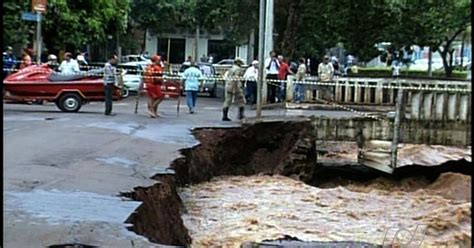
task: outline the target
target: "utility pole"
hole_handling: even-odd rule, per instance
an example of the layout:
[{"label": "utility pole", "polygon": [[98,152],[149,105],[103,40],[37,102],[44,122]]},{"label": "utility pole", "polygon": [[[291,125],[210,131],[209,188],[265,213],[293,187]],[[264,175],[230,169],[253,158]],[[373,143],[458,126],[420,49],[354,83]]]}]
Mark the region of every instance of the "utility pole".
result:
[{"label": "utility pole", "polygon": [[[273,20],[274,22],[273,14],[274,4],[274,0],[266,0],[266,4],[265,9],[266,9],[265,18],[264,23],[265,21],[265,32],[264,37],[265,41],[264,46],[264,57],[269,55],[270,51],[274,50],[273,49],[273,27],[274,25]],[[267,102],[267,92],[268,88],[265,80],[263,83],[263,93],[262,100],[263,102]],[[262,70],[265,67],[261,67]]]},{"label": "utility pole", "polygon": [[249,39],[249,43],[247,57],[247,64],[249,64],[250,65],[252,61],[253,61],[255,57],[254,53],[255,41],[255,29],[252,29],[251,32]]},{"label": "utility pole", "polygon": [[42,49],[41,44],[42,46],[41,35],[41,12],[37,11],[37,27],[36,34],[37,52],[36,51],[37,56],[36,61],[38,65],[41,63],[41,55]]},{"label": "utility pole", "polygon": [[[257,97],[256,116],[257,120],[261,118],[262,102],[262,87],[264,79],[264,58],[265,36],[265,24],[266,0],[260,0],[260,5],[259,10],[260,8],[259,19],[259,34],[258,55],[259,67],[258,72],[257,93]],[[266,95],[266,90],[265,93]]]},{"label": "utility pole", "polygon": [[120,45],[120,34],[121,33],[117,32],[116,43],[117,50],[118,62],[121,63],[122,61],[122,49]]},{"label": "utility pole", "polygon": [[265,56],[268,56],[271,50],[272,51],[273,49],[273,39],[274,19],[274,0],[266,0],[266,4],[265,23]]},{"label": "utility pole", "polygon": [[199,25],[196,25],[195,43],[194,60],[196,63],[198,60],[198,56],[200,55],[198,55],[199,39],[200,29]]},{"label": "utility pole", "polygon": [[36,18],[37,16],[36,22],[37,20],[36,35],[36,49],[37,49],[36,53],[37,59],[36,59],[37,64],[40,64],[41,60],[42,45],[41,28],[41,13],[46,13],[47,4],[47,0],[32,0],[32,13],[36,12],[37,13]]},{"label": "utility pole", "polygon": [[170,50],[171,42],[170,38],[168,38],[167,49],[167,55],[166,59],[168,63],[168,67],[170,68],[168,68],[171,72],[171,68],[170,55]]}]

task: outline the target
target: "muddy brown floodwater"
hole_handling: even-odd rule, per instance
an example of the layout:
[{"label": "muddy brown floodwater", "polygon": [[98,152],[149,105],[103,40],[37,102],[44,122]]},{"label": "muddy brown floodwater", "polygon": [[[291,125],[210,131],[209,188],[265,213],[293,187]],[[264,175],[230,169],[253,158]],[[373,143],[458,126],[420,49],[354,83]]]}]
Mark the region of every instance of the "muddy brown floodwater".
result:
[{"label": "muddy brown floodwater", "polygon": [[308,121],[276,121],[226,128],[202,128],[191,131],[200,144],[180,150],[182,156],[173,161],[170,166],[173,170],[161,172],[153,177],[158,183],[148,187],[137,187],[122,194],[142,203],[126,222],[131,224],[129,229],[155,243],[188,247],[249,247],[253,248],[281,247],[399,247],[410,242],[410,247],[471,247],[471,181],[472,169],[470,148],[417,145],[404,144],[399,151],[399,167],[390,175],[357,163],[357,146],[353,143],[343,143],[319,142],[314,135],[314,127]]},{"label": "muddy brown floodwater", "polygon": [[313,187],[288,177],[259,175],[245,177],[241,176],[230,176],[218,177],[206,182],[181,189],[180,194],[187,212],[181,216],[193,239],[192,247],[238,247],[247,240],[257,242],[270,239],[278,239],[288,235],[306,241],[363,241],[375,244],[389,243],[394,240],[397,231],[404,229],[409,231],[400,231],[398,237],[400,243],[406,243],[413,237],[412,244],[424,242],[421,247],[469,247],[471,236],[471,176],[454,173],[443,173],[433,184],[421,178],[408,178],[398,182],[381,178],[368,182],[356,182],[343,186],[322,185],[322,187]]}]

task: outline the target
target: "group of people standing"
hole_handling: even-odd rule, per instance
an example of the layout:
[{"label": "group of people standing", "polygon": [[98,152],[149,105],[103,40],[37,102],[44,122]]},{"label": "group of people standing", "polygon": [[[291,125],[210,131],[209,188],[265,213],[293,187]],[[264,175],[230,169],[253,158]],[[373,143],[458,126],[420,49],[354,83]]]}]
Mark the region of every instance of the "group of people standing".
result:
[{"label": "group of people standing", "polygon": [[[304,58],[300,58],[301,63],[296,72],[291,69],[286,58],[282,55],[276,56],[276,52],[272,51],[269,58],[264,61],[264,67],[267,86],[267,99],[268,103],[283,102],[286,98],[286,87],[285,85],[288,75],[299,75],[301,80],[302,80],[307,71]],[[243,76],[245,91],[245,97],[248,104],[254,105],[257,101],[257,86],[259,66],[258,67],[259,62],[255,59],[251,64],[251,66],[247,68]]]},{"label": "group of people standing", "polygon": [[[294,76],[294,93],[293,98],[295,102],[302,102],[305,98],[305,92],[309,89],[304,82],[308,71],[305,58],[300,58],[297,65],[289,65],[287,59],[281,55],[277,56],[273,50],[264,62],[264,73],[267,84],[267,103],[285,102],[287,100],[286,93],[286,85],[289,75]],[[238,107],[237,119],[244,119],[245,103],[253,105],[257,103],[257,86],[259,70],[259,62],[255,59],[248,68],[243,68],[244,62],[241,58],[236,58],[232,66],[225,74],[225,99],[223,104],[222,121],[230,121],[229,114],[229,109],[233,101]],[[159,117],[157,110],[164,97],[162,90],[164,70],[160,55],[151,56],[151,64],[147,66],[144,72],[144,86],[149,97],[147,108],[149,117],[154,118]],[[182,77],[187,104],[190,114],[194,114],[200,85],[199,81],[203,79],[203,75],[196,62],[188,58],[190,65],[183,73]],[[113,87],[117,81],[117,70],[115,66],[118,62],[117,55],[113,54],[105,65],[104,70],[105,115],[112,115],[112,105]],[[57,68],[60,73],[71,74],[80,72],[80,65],[87,65],[83,54],[78,54],[77,59],[73,59],[72,53],[66,52],[63,60]],[[324,60],[318,67],[319,81],[331,81],[335,71],[328,56],[324,56]],[[16,60],[9,46],[4,54],[4,76],[7,71],[5,67],[13,67]],[[22,57],[22,63],[26,63],[23,67],[31,65],[32,51],[25,51]],[[57,56],[50,54],[47,62],[50,66],[57,65]]]},{"label": "group of people standing", "polygon": [[[74,74],[80,72],[80,66],[84,66],[88,65],[86,58],[85,53],[81,52],[77,52],[76,60],[74,59],[72,53],[68,52],[64,52],[64,58],[60,65],[58,62],[58,58],[56,55],[47,52],[46,48],[41,57],[40,62],[48,64],[51,68],[64,74]],[[5,51],[3,54],[3,77],[4,79],[7,75],[16,70],[21,70],[34,64],[36,60],[36,55],[33,49],[29,48],[25,48],[22,52],[19,61],[13,52],[13,48],[11,46],[7,46]]]},{"label": "group of people standing", "polygon": [[[144,72],[143,79],[144,83],[144,87],[147,91],[148,97],[147,111],[150,118],[154,118],[159,117],[157,112],[159,104],[163,101],[164,96],[161,90],[161,86],[163,83],[163,69],[160,56],[156,55],[151,58],[151,64],[147,66]],[[118,62],[118,58],[116,54],[112,54],[109,58],[107,62],[104,67],[104,80],[105,102],[105,115],[110,116],[116,115],[112,111],[113,93],[114,85],[116,85],[118,74],[119,76],[116,66]]]},{"label": "group of people standing", "polygon": [[[269,58],[266,59],[264,63],[265,76],[267,85],[267,103],[275,103],[287,101],[286,90],[286,86],[289,75],[294,76],[293,101],[297,103],[304,101],[305,97],[305,92],[309,89],[313,89],[303,82],[306,78],[308,71],[305,58],[301,57],[298,61],[298,65],[294,64],[290,66],[287,59],[281,55],[276,56],[276,52],[272,51]],[[258,61],[253,61],[251,66],[246,71],[243,77],[245,81],[246,95],[247,104],[256,104],[256,84],[258,76]],[[319,81],[326,82],[331,81],[336,73],[332,63],[329,62],[329,56],[324,56],[323,62],[319,64],[318,71]]]}]

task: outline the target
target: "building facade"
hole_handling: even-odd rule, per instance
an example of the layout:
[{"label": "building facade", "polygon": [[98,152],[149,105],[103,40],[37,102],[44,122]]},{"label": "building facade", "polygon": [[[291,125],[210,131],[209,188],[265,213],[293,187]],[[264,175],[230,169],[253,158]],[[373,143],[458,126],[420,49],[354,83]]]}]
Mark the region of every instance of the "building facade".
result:
[{"label": "building facade", "polygon": [[[147,31],[146,38],[146,46],[145,51],[149,54],[158,54],[165,58],[169,58],[170,63],[183,63],[190,55],[195,61],[194,54],[195,54],[194,50],[196,46],[196,34],[194,30],[183,29],[173,33],[153,34]],[[197,61],[200,61],[200,58],[204,56],[208,58],[212,56],[213,60],[213,64],[223,59],[231,59],[236,57],[240,57],[249,63],[253,55],[250,53],[249,44],[245,44],[240,46],[234,46],[230,45],[225,40],[224,34],[220,33],[210,33],[201,29],[197,43],[198,55]]]}]

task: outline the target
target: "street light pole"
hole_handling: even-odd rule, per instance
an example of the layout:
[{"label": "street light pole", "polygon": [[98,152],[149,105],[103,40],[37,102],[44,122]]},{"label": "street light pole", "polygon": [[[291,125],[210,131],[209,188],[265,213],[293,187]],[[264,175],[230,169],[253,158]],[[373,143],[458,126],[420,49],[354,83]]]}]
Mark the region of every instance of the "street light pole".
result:
[{"label": "street light pole", "polygon": [[[273,16],[273,9],[274,1],[272,0],[266,0],[265,3],[265,11],[266,11],[264,15],[265,17],[264,24],[265,28],[264,39],[264,41],[265,39],[263,51],[264,49],[264,56],[269,56],[270,51],[274,50],[273,49]],[[262,92],[262,99],[263,103],[266,103],[267,101],[269,86],[268,88],[266,80],[263,81]]]},{"label": "street light pole", "polygon": [[41,63],[41,50],[42,52],[41,43],[41,12],[37,11],[37,27],[36,34],[37,50],[36,54],[37,56],[36,61],[38,65]]},{"label": "street light pole", "polygon": [[258,70],[257,95],[256,118],[259,119],[261,118],[262,103],[262,88],[264,77],[264,60],[265,38],[265,20],[266,4],[266,0],[260,0],[259,27],[259,37],[258,54],[259,68]]}]

